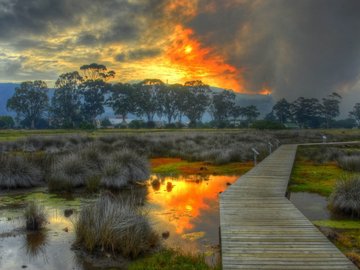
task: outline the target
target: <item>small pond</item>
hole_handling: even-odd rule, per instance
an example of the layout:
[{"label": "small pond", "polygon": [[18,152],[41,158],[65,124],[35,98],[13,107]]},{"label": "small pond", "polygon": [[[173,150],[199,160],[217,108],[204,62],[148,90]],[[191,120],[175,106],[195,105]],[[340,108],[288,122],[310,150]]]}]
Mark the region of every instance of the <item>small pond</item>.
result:
[{"label": "small pond", "polygon": [[[47,193],[45,188],[28,191],[4,192],[0,193],[0,269],[19,269],[23,268],[30,269],[60,269],[64,270],[71,269],[106,269],[106,267],[95,267],[88,259],[84,259],[75,253],[71,248],[74,239],[73,222],[81,205],[86,204],[94,200],[97,196],[83,196],[65,197]],[[159,234],[164,236],[163,244],[170,247],[179,248],[185,251],[194,252],[204,252],[209,265],[218,261],[219,251],[219,214],[218,197],[219,193],[225,190],[229,184],[234,182],[239,176],[199,176],[195,175],[183,177],[164,177],[152,176],[148,184],[145,205],[154,228]],[[49,223],[43,231],[36,233],[28,233],[23,229],[24,223],[22,215],[26,203],[33,200],[39,201],[45,206]]]}]

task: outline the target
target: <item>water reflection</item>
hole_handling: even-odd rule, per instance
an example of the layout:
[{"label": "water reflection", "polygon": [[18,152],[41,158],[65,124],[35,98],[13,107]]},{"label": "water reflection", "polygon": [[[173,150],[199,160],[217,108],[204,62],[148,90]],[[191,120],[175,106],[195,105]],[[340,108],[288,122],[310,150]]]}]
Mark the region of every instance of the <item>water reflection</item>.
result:
[{"label": "water reflection", "polygon": [[[219,222],[218,193],[227,189],[227,183],[232,183],[239,177],[235,176],[207,176],[165,177],[153,175],[149,181],[149,185],[121,192],[117,195],[128,197],[136,197],[140,205],[144,204],[149,214],[149,218],[154,222],[154,227],[162,236],[165,245],[192,252],[202,251],[206,253],[209,262],[215,262],[219,254],[218,250],[219,238],[218,234]],[[48,223],[45,231],[17,234],[13,237],[0,237],[0,269],[20,269],[24,264],[30,269],[106,269],[106,267],[93,267],[95,262],[75,254],[71,247],[74,240],[74,233],[73,222],[81,205],[91,202],[96,197],[85,197],[65,198],[40,191],[30,192],[15,196],[4,196],[7,204],[0,218],[0,232],[6,233],[23,226],[23,208],[10,209],[12,201],[25,203],[35,199],[45,206]],[[6,218],[11,215],[11,219]],[[100,262],[96,261],[96,266]]]},{"label": "water reflection", "polygon": [[327,207],[328,203],[326,197],[320,195],[315,193],[301,192],[291,192],[290,197],[290,201],[311,221],[331,218],[331,214]]},{"label": "water reflection", "polygon": [[40,231],[32,232],[28,232],[24,237],[24,247],[26,251],[26,254],[30,257],[37,257],[41,255],[42,255],[45,260],[47,261],[46,256],[46,247],[48,243],[48,235],[46,230],[42,230]]},{"label": "water reflection", "polygon": [[[204,231],[206,235],[213,239],[217,239],[218,227],[218,196],[219,192],[224,191],[227,187],[227,183],[233,183],[239,177],[235,176],[206,176],[206,177],[195,175],[196,176],[177,177],[179,178],[167,177],[160,179],[154,176],[151,180],[152,188],[149,193],[148,198],[148,206],[152,209],[151,213],[158,225],[166,231],[170,231],[170,238],[174,235],[179,235],[181,239],[181,234],[197,231]],[[209,216],[212,219],[208,220]],[[217,235],[214,237],[211,235]]]}]

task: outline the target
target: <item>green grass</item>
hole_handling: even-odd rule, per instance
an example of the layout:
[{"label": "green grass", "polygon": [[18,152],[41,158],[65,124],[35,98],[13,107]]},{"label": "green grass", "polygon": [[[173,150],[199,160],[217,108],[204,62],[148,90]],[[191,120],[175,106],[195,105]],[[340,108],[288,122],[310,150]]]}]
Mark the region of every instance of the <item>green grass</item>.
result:
[{"label": "green grass", "polygon": [[316,221],[313,221],[314,224],[321,227],[325,227],[337,229],[360,229],[360,220],[320,220]]},{"label": "green grass", "polygon": [[170,175],[191,175],[195,174],[210,175],[241,175],[245,173],[253,167],[253,162],[234,162],[226,164],[219,165],[213,164],[206,162],[192,162],[184,160],[177,158],[153,158],[151,161],[151,171],[153,174]]},{"label": "green grass", "polygon": [[329,196],[333,190],[337,179],[341,177],[345,172],[334,163],[318,164],[311,162],[300,162],[295,163],[292,174],[289,187],[290,191],[295,192],[310,192],[317,193],[324,196]]},{"label": "green grass", "polygon": [[[205,133],[210,132],[214,133],[219,132],[234,132],[236,133],[241,132],[245,132],[254,129],[240,129],[236,128],[232,129],[231,128],[223,129],[206,128],[202,129],[189,129],[186,128],[182,129],[103,129],[91,130],[69,129],[53,129],[39,130],[21,129],[17,130],[13,129],[5,130],[0,130],[0,141],[13,141],[22,138],[34,135],[47,135],[70,134],[79,134],[95,136],[116,134],[139,133],[169,132],[178,132],[183,133],[198,132],[196,133],[203,132]],[[307,130],[308,134],[310,132],[325,134],[331,137],[334,137],[341,141],[360,140],[360,129],[327,129],[323,130]],[[275,137],[277,133],[288,133],[290,137],[294,130],[282,130],[278,131],[265,131],[266,133],[270,133],[275,135]],[[319,138],[319,142],[322,140]]]},{"label": "green grass", "polygon": [[212,267],[206,264],[204,256],[200,255],[191,255],[182,253],[182,252],[170,249],[164,249],[164,250],[149,256],[133,262],[129,266],[128,270],[141,270],[145,269],[150,270],[220,270],[221,268],[220,266]]},{"label": "green grass", "polygon": [[162,165],[152,168],[152,173],[159,174],[170,174],[177,175],[181,174],[180,167],[189,164],[189,162],[185,161],[182,161],[178,162],[167,164]]},{"label": "green grass", "polygon": [[76,135],[87,135],[96,137],[103,135],[129,134],[136,133],[136,134],[143,133],[169,132],[189,133],[192,132],[210,132],[214,133],[219,132],[241,132],[248,131],[248,129],[220,129],[222,130],[214,129],[100,129],[92,130],[70,129],[47,129],[41,130],[19,129],[9,129],[7,130],[0,130],[0,141],[13,141],[18,139],[27,137],[35,135],[57,135],[61,134]]}]

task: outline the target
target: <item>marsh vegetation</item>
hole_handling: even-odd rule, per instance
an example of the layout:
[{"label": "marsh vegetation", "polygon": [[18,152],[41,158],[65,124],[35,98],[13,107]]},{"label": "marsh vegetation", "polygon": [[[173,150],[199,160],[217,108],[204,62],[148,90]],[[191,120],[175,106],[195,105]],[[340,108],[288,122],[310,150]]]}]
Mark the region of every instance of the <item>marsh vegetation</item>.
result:
[{"label": "marsh vegetation", "polygon": [[27,230],[31,230],[36,231],[42,229],[45,225],[47,221],[46,219],[46,215],[45,210],[43,206],[36,203],[37,202],[31,201],[33,202],[29,202],[28,206],[25,208],[24,215]]},{"label": "marsh vegetation", "polygon": [[[295,203],[320,229],[328,238],[344,252],[346,256],[360,267],[360,237],[360,222],[359,218],[360,196],[360,183],[359,174],[356,168],[360,165],[359,161],[360,149],[358,144],[346,144],[334,146],[307,146],[299,147],[290,185],[289,188],[294,193]],[[301,196],[295,195],[300,191]]]},{"label": "marsh vegetation", "polygon": [[272,142],[275,146],[275,137],[261,132],[252,132],[236,133],[232,132],[210,133],[198,133],[165,133],[130,135],[125,134],[99,137],[73,136],[60,136],[32,137],[2,144],[3,152],[0,158],[4,165],[0,170],[0,188],[30,187],[41,185],[47,185],[51,191],[71,191],[75,188],[85,187],[89,190],[95,190],[99,188],[120,189],[146,180],[149,176],[149,158],[161,158],[165,157],[180,158],[185,161],[191,162],[195,161],[204,162],[215,165],[226,164],[233,162],[247,162],[253,159],[251,148],[255,147],[260,153],[259,159],[263,158],[269,154],[268,143]]},{"label": "marsh vegetation", "polygon": [[135,258],[142,254],[149,251],[154,248],[159,244],[159,237],[152,228],[147,218],[144,213],[139,207],[136,202],[136,198],[120,199],[110,193],[102,195],[93,203],[86,206],[81,209],[79,216],[75,224],[75,233],[76,237],[75,244],[86,249],[87,251],[92,252],[96,251],[109,252],[115,254],[119,254],[125,257]]},{"label": "marsh vegetation", "polygon": [[[285,141],[291,136],[297,133],[297,140],[319,141],[322,137],[316,132],[269,132],[249,130],[241,132],[228,131],[216,132],[162,132],[130,134],[124,133],[105,135],[32,136],[15,141],[1,142],[1,159],[4,166],[0,168],[0,187],[8,192],[18,192],[17,188],[31,188],[38,187],[50,197],[51,204],[64,196],[70,196],[71,206],[66,209],[54,207],[62,212],[69,209],[73,215],[54,220],[54,215],[49,214],[49,209],[54,209],[53,205],[47,205],[44,212],[49,222],[44,231],[54,231],[68,234],[67,243],[68,254],[82,257],[82,263],[92,256],[91,264],[101,261],[108,266],[119,267],[119,264],[107,264],[109,260],[121,258],[130,269],[140,269],[145,265],[158,269],[155,265],[161,264],[164,269],[172,269],[169,263],[180,263],[184,269],[192,269],[190,265],[196,265],[197,269],[209,269],[218,265],[219,252],[218,219],[218,194],[223,191],[242,174],[253,167],[253,154],[250,148],[254,147],[260,152],[259,161],[270,153],[269,142],[276,148],[278,140]],[[301,171],[295,165],[294,178],[298,180],[292,188],[307,189],[312,185],[313,190],[329,196],[334,189],[336,177],[329,179],[328,174],[343,171],[340,158],[357,156],[357,147],[339,147],[315,149],[309,147],[304,150],[300,148],[298,153],[304,152],[301,166],[310,166]],[[54,239],[47,234],[46,239],[46,250],[52,250]],[[16,202],[16,209],[24,210],[27,204],[21,203],[22,199]],[[0,226],[8,226],[13,218],[0,220]],[[36,207],[31,211],[41,217],[41,211],[35,211]],[[320,175],[318,169],[322,166],[327,166]],[[9,238],[6,243],[16,246]],[[70,245],[74,243],[74,251],[70,251]],[[34,189],[28,189],[31,195]],[[199,251],[205,255],[196,255]],[[10,205],[4,209],[11,209]]]}]

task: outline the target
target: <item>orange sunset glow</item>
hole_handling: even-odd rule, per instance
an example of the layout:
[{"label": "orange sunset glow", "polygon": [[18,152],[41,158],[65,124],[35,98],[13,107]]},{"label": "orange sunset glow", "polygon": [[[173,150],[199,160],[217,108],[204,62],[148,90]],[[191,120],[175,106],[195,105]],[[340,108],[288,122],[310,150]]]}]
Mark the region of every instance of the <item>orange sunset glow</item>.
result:
[{"label": "orange sunset glow", "polygon": [[192,30],[181,25],[176,25],[174,33],[170,38],[171,44],[166,50],[165,59],[169,61],[172,67],[176,67],[178,71],[178,78],[182,83],[191,80],[201,80],[213,86],[229,89],[239,92],[246,92],[240,72],[237,68],[226,63],[226,62],[222,55],[216,52],[213,48],[205,47],[197,40]]},{"label": "orange sunset glow", "polygon": [[[204,181],[196,179],[197,176],[186,176],[176,179],[169,177],[162,179],[162,184],[158,190],[153,190],[149,192],[149,202],[158,206],[160,209],[158,217],[162,222],[171,224],[174,227],[177,234],[183,234],[183,233],[194,229],[194,220],[201,218],[201,215],[206,211],[218,211],[215,209],[211,209],[209,203],[210,202],[216,202],[218,198],[219,193],[227,189],[227,183],[234,183],[239,176],[214,176],[210,175],[207,180]],[[167,186],[170,182],[172,186],[171,191]]]},{"label": "orange sunset glow", "polygon": [[[49,27],[49,33],[33,41],[29,35],[26,39],[28,45],[40,42],[42,46],[21,46],[21,50],[14,50],[11,46],[3,48],[3,52],[0,56],[0,61],[13,61],[15,66],[20,68],[18,74],[13,73],[16,82],[30,78],[45,80],[50,86],[55,82],[57,74],[78,69],[81,65],[94,62],[100,63],[115,71],[116,75],[110,82],[121,82],[138,81],[150,78],[156,78],[171,84],[178,83],[184,83],[191,80],[201,80],[208,85],[244,93],[254,93],[267,94],[271,93],[270,87],[266,91],[259,89],[247,89],[243,73],[247,66],[237,66],[230,64],[228,56],[216,46],[205,44],[193,28],[186,24],[197,16],[201,12],[216,13],[216,3],[210,3],[199,9],[200,1],[188,1],[170,0],[157,7],[147,7],[163,13],[156,19],[143,12],[136,17],[126,13],[116,15],[127,17],[118,23],[111,20],[111,16],[103,17],[96,22],[83,18],[84,23],[63,28],[59,31],[53,31]],[[128,1],[126,5],[131,9],[146,9],[145,1],[140,0],[136,1]],[[106,34],[103,29],[108,29],[115,33]]]}]

